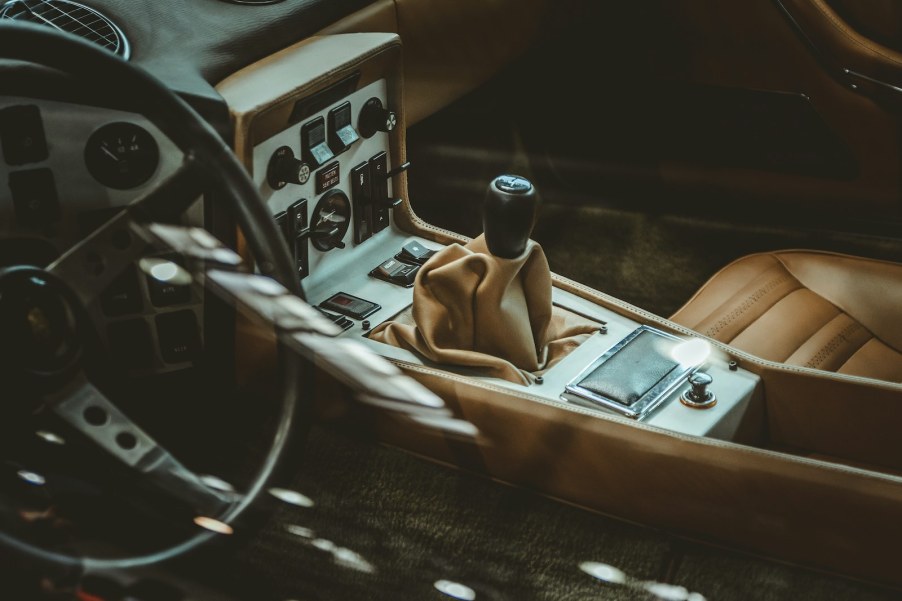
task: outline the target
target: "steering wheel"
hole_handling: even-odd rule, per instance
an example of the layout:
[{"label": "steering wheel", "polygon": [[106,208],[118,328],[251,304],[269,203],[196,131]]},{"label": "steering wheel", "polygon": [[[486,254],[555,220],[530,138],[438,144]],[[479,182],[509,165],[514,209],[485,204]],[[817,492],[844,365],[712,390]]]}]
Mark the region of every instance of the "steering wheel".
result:
[{"label": "steering wheel", "polygon": [[[248,174],[222,139],[192,108],[147,72],[88,42],[27,23],[4,23],[0,25],[0,59],[17,60],[57,70],[72,78],[76,84],[102,90],[105,101],[148,117],[184,154],[184,161],[174,173],[45,268],[21,265],[0,269],[0,360],[11,372],[18,386],[26,387],[59,416],[118,461],[137,471],[142,479],[205,508],[207,514],[226,524],[236,519],[263,490],[287,444],[299,407],[300,385],[309,366],[279,353],[282,378],[276,431],[245,494],[236,501],[211,488],[160,446],[90,382],[83,369],[84,351],[93,328],[85,308],[126,267],[142,257],[147,242],[136,233],[135,225],[164,219],[185,211],[201,193],[213,192],[213,199],[231,210],[256,261],[258,272],[275,280],[291,292],[304,298],[284,242]],[[0,530],[0,544],[40,561],[63,566],[102,570],[130,568],[162,561],[193,549],[217,534],[198,528],[198,533],[178,544],[151,553],[125,558],[84,557],[46,549]],[[90,426],[90,410],[117,426],[114,431],[130,434],[122,441],[108,429]]]}]

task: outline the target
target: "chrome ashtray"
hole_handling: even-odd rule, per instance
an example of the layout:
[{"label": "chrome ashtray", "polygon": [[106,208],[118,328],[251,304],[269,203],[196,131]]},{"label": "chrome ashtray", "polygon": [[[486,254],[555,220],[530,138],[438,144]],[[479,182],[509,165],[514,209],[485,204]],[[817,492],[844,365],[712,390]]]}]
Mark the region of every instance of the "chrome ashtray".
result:
[{"label": "chrome ashtray", "polygon": [[636,420],[641,420],[661,404],[685,379],[699,368],[707,358],[709,350],[707,343],[698,339],[685,340],[648,326],[641,326],[628,335],[597,359],[568,384],[562,396],[567,401],[592,408],[606,409]]}]

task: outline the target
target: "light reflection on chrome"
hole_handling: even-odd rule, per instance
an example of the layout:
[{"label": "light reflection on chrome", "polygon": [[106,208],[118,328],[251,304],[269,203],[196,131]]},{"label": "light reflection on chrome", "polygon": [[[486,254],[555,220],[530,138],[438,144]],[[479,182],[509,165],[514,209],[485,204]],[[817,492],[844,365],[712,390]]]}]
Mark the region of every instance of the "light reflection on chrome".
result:
[{"label": "light reflection on chrome", "polygon": [[706,601],[705,597],[699,593],[690,591],[682,586],[652,581],[640,581],[632,578],[620,569],[610,565],[598,562],[585,561],[579,564],[580,570],[593,577],[608,584],[621,585],[632,591],[641,592],[644,599],[646,594],[650,594],[659,601]]},{"label": "light reflection on chrome", "polygon": [[314,531],[309,528],[304,527],[299,525],[291,524],[285,525],[285,530],[289,533],[302,538],[311,539],[315,537]]},{"label": "light reflection on chrome", "polygon": [[671,353],[672,358],[682,365],[688,367],[701,365],[707,360],[711,353],[712,347],[707,341],[696,338],[693,338],[683,341],[673,346]]},{"label": "light reflection on chrome", "polygon": [[433,429],[441,430],[450,435],[460,437],[468,440],[474,439],[478,436],[479,432],[475,425],[467,421],[458,419],[440,416],[436,417],[425,415],[411,415],[410,419],[419,424],[427,427]]},{"label": "light reflection on chrome", "polygon": [[177,264],[166,259],[149,257],[144,257],[139,262],[139,266],[142,271],[159,282],[176,285],[189,285],[192,281],[192,277],[186,270]]},{"label": "light reflection on chrome", "polygon": [[673,585],[665,583],[655,582],[645,582],[643,586],[645,590],[652,594],[662,601],[687,601],[689,597],[690,593],[685,587]]},{"label": "light reflection on chrome", "polygon": [[450,597],[464,601],[474,601],[476,598],[476,592],[471,588],[463,584],[447,580],[439,580],[434,583],[434,588],[440,592]]},{"label": "light reflection on chrome", "polygon": [[596,562],[582,562],[579,567],[582,571],[599,580],[614,584],[624,584],[627,579],[626,574],[621,570],[613,566],[607,564]]},{"label": "light reflection on chrome", "polygon": [[313,540],[311,544],[316,548],[326,552],[332,553],[338,548],[335,543],[326,539],[318,538]]},{"label": "light reflection on chrome", "polygon": [[193,519],[195,524],[212,532],[225,535],[231,535],[234,531],[230,525],[215,519],[203,516],[199,516]]},{"label": "light reflection on chrome", "polygon": [[53,432],[41,430],[35,433],[37,436],[46,442],[53,444],[60,445],[65,445],[65,440],[61,437]]},{"label": "light reflection on chrome", "polygon": [[347,548],[338,548],[333,553],[335,563],[341,566],[362,572],[372,574],[376,571],[375,567],[367,561],[359,554]]},{"label": "light reflection on chrome", "polygon": [[217,490],[230,493],[235,492],[234,487],[229,483],[213,475],[202,475],[198,477],[202,483],[211,488]]},{"label": "light reflection on chrome", "polygon": [[27,483],[37,486],[41,486],[46,483],[46,479],[41,475],[35,472],[23,469],[18,471],[17,475],[19,478]]},{"label": "light reflection on chrome", "polygon": [[270,494],[281,501],[296,506],[309,508],[314,506],[313,500],[306,496],[296,491],[280,488],[272,488],[268,490]]},{"label": "light reflection on chrome", "polygon": [[317,537],[312,529],[294,524],[285,525],[286,531],[303,539],[305,543],[325,553],[331,554],[333,560],[336,565],[368,574],[376,573],[376,567],[358,553],[350,549],[338,546],[335,542],[321,537]]}]

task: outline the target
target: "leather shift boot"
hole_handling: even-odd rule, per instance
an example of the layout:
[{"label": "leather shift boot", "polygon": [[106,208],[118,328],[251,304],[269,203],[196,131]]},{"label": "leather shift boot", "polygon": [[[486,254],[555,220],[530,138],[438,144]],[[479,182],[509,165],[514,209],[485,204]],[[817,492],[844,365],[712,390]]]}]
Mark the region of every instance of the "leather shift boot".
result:
[{"label": "leather shift boot", "polygon": [[600,327],[597,323],[552,306],[550,269],[541,246],[530,240],[522,255],[511,260],[490,255],[482,235],[464,246],[456,244],[448,246],[433,257],[421,268],[416,280],[412,310],[412,325],[403,315],[376,328],[371,335],[373,339],[418,353],[436,363],[482,368],[490,375],[518,383],[529,384],[533,379],[527,374],[548,368]]}]

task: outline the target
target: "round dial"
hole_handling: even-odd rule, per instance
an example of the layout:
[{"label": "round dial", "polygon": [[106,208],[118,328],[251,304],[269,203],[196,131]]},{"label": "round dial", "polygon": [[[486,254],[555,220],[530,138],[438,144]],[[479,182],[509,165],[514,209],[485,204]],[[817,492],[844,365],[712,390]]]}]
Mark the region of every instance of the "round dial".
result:
[{"label": "round dial", "polygon": [[344,248],[343,238],[347,232],[350,224],[351,209],[348,197],[342,191],[334,191],[320,199],[313,211],[310,222],[311,226],[310,238],[314,247],[322,251],[327,251],[337,247]]},{"label": "round dial", "polygon": [[89,137],[85,149],[85,162],[88,170],[97,181],[110,188],[119,189],[130,189],[145,183],[155,172],[159,163],[159,150],[156,142],[151,134],[136,124],[125,122],[115,122],[100,127]]}]

